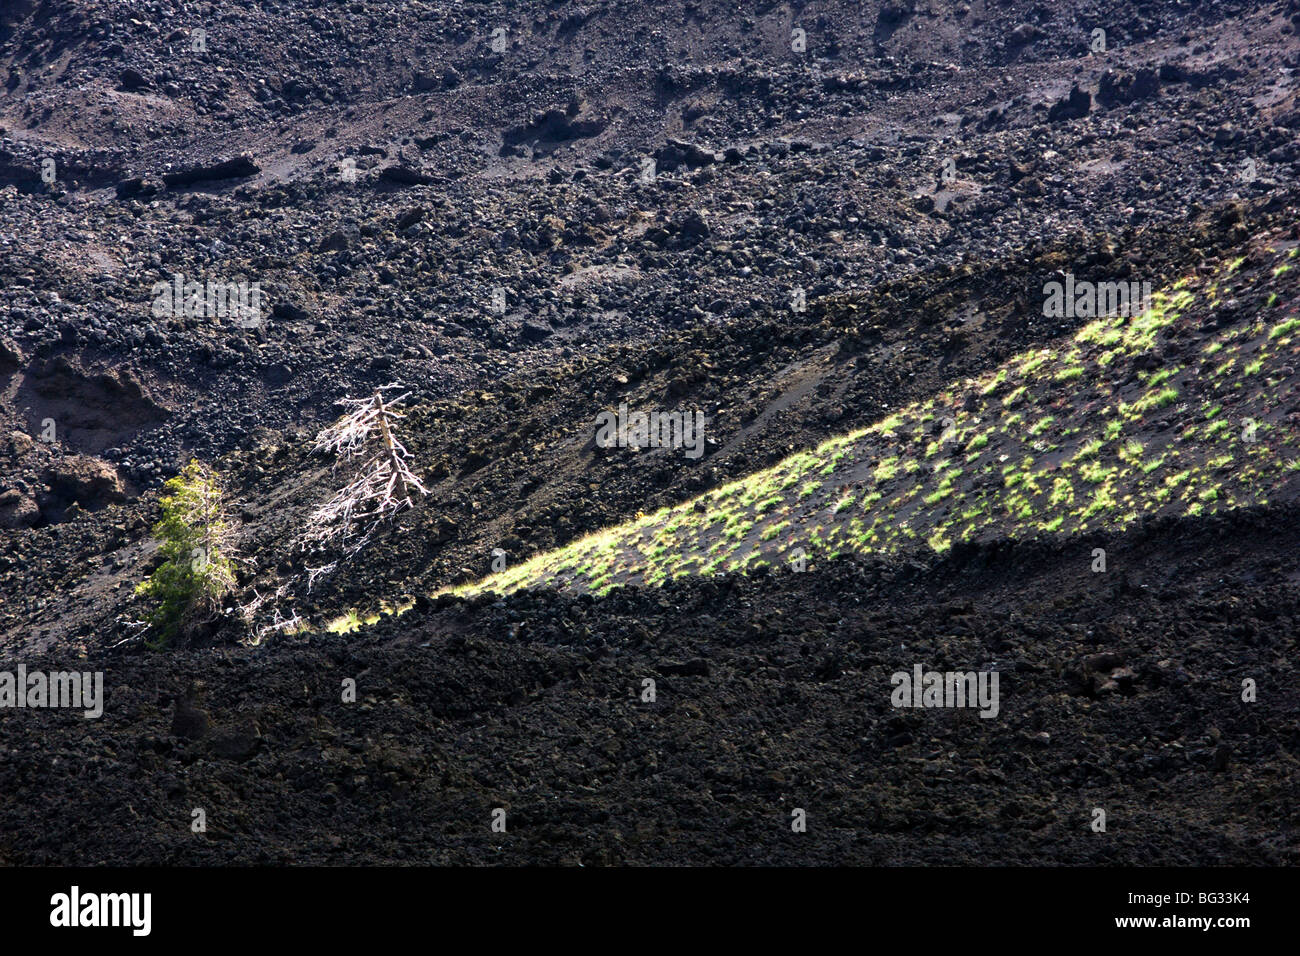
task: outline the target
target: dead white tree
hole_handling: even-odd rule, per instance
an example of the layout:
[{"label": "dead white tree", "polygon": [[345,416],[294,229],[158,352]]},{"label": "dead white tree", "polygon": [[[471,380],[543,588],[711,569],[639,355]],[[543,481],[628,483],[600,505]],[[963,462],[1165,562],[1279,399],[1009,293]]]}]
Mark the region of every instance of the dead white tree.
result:
[{"label": "dead white tree", "polygon": [[413,506],[412,492],[423,496],[429,493],[407,464],[411,455],[395,434],[397,424],[404,416],[396,410],[409,392],[385,402],[382,387],[369,399],[343,399],[338,403],[351,410],[341,419],[318,434],[313,451],[319,453],[335,453],[338,457],[335,468],[341,463],[359,460],[360,464],[351,482],[315,511],[308,520],[307,539],[323,544],[350,542],[349,553],[360,549],[379,525],[403,509]]},{"label": "dead white tree", "polygon": [[395,434],[397,423],[404,417],[397,409],[409,393],[385,401],[383,392],[397,387],[390,385],[379,389],[368,399],[343,399],[338,403],[348,410],[341,419],[318,433],[312,452],[336,454],[334,472],[343,464],[355,463],[356,469],[350,483],[313,511],[293,546],[314,562],[266,596],[255,590],[253,599],[240,608],[250,629],[248,643],[256,644],[272,634],[295,630],[303,621],[291,608],[287,616],[280,611],[281,604],[298,596],[303,585],[309,594],[320,579],[327,578],[340,566],[363,548],[379,525],[402,509],[413,506],[413,496],[430,494],[407,464],[411,455]]}]

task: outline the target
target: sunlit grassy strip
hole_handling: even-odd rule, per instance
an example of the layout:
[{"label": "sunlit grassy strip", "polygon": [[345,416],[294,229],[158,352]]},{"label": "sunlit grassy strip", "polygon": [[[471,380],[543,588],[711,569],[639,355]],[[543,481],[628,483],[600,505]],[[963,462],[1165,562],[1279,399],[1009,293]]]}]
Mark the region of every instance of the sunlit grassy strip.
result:
[{"label": "sunlit grassy strip", "polygon": [[[1176,403],[1185,409],[1190,385],[1195,396],[1238,389],[1295,338],[1295,317],[1254,321],[1222,331],[1203,353],[1232,355],[1207,381],[1177,365],[1137,374],[1139,390],[1125,402],[1105,379],[1115,376],[1109,366],[1153,349],[1159,333],[1194,302],[1187,278],[1153,297],[1152,308],[1135,317],[1096,318],[1069,340],[1019,354],[991,373],[966,380],[944,393],[898,410],[872,425],[792,455],[774,467],[618,527],[606,529],[482,581],[451,589],[453,593],[508,592],[523,586],[575,585],[603,593],[623,576],[653,584],[684,575],[743,569],[786,558],[798,546],[810,557],[883,550],[920,539],[940,551],[991,528],[1008,535],[1084,531],[1101,525],[1125,527],[1153,509],[1192,514],[1261,501],[1278,480],[1296,472],[1295,462],[1239,440],[1207,400],[1199,421],[1148,449],[1125,432]],[[1104,401],[1072,429],[1045,410],[1062,406],[1062,389],[1092,388]],[[1252,343],[1259,357],[1253,362],[1236,361]],[[1267,395],[1249,394],[1267,408]],[[1204,454],[1205,468],[1192,466]]]},{"label": "sunlit grassy strip", "polygon": [[[1179,505],[1188,513],[1239,503],[1233,493],[1188,468],[1171,476],[1161,473],[1177,465],[1182,453],[1175,448],[1143,462],[1141,444],[1123,439],[1124,427],[1179,400],[1177,388],[1164,384],[1178,372],[1175,367],[1144,377],[1148,390],[1132,404],[1114,401],[1095,415],[1114,418],[1102,439],[1076,440],[1077,454],[1061,461],[1059,475],[1046,475],[1028,454],[1020,464],[1002,468],[1002,482],[992,492],[957,494],[956,482],[964,470],[945,458],[921,469],[914,456],[903,457],[926,440],[925,423],[934,421],[937,401],[952,406],[955,394],[972,391],[986,400],[981,412],[1004,416],[996,450],[1014,450],[1016,419],[994,395],[1018,375],[1027,381],[1011,393],[1020,400],[1028,387],[1056,379],[1051,370],[1061,366],[1091,370],[1119,351],[1128,358],[1154,347],[1156,334],[1193,301],[1191,293],[1182,288],[1171,295],[1158,294],[1151,309],[1129,321],[1122,316],[1098,319],[1076,334],[1074,348],[1036,350],[1019,355],[991,374],[966,381],[948,394],[906,407],[871,426],[824,442],[814,450],[797,453],[774,467],[618,528],[608,529],[484,581],[456,588],[454,593],[507,592],[525,585],[575,584],[603,592],[618,574],[641,575],[645,583],[658,583],[669,576],[748,568],[764,558],[749,540],[754,531],[760,544],[780,538],[795,511],[832,514],[834,521],[800,521],[806,552],[833,555],[843,550],[876,550],[918,538],[918,525],[930,546],[942,551],[956,539],[970,538],[996,521],[1011,534],[1084,529],[1103,523],[1124,526],[1137,520],[1142,510]],[[846,495],[834,475],[846,464],[848,476],[869,478],[878,486],[862,496],[862,510],[869,513],[898,474],[923,476],[886,501],[893,520],[883,522],[878,513],[869,528],[852,509],[856,494]],[[972,426],[988,419],[972,413],[952,412],[947,435],[970,452],[966,464],[985,458],[996,426],[978,432]],[[1287,463],[1269,459],[1238,469],[1239,491],[1253,492],[1275,472],[1294,469]],[[1115,449],[1116,465],[1080,465],[1105,447]],[[1220,428],[1203,436],[1206,440],[1223,439],[1230,450],[1218,460],[1234,461],[1232,435]],[[1028,439],[1047,432],[1053,417],[1044,415],[1025,431]],[[608,558],[622,543],[632,553],[614,564]],[[950,497],[965,506],[946,521]],[[934,457],[940,443],[929,441],[925,457]],[[933,473],[934,489],[920,496],[929,481],[926,471]],[[876,440],[902,447],[875,449]],[[643,546],[649,535],[657,542],[651,550]],[[1233,339],[1240,330],[1229,330],[1222,338]],[[1085,483],[1077,489],[1071,470]],[[721,528],[710,541],[709,528]],[[1293,331],[1283,327],[1278,339]],[[1091,353],[1114,346],[1101,356]],[[867,470],[852,468],[860,460]]]},{"label": "sunlit grassy strip", "polygon": [[[723,485],[683,504],[668,506],[624,524],[600,530],[552,552],[541,554],[479,582],[472,582],[447,589],[447,593],[465,595],[477,593],[490,583],[490,591],[508,593],[523,586],[542,586],[568,580],[599,590],[611,567],[610,559],[623,545],[640,539],[662,537],[651,533],[661,526],[694,531],[703,520],[695,515],[694,507],[697,500],[717,506],[711,522],[736,525],[744,520],[741,508],[750,508],[797,483],[803,476],[811,474],[837,451],[853,444],[868,432],[865,428],[826,441],[813,450],[796,453],[772,468]],[[723,506],[732,501],[740,507],[729,509]],[[634,566],[627,566],[628,571],[641,570]]]},{"label": "sunlit grassy strip", "polygon": [[326,630],[331,633],[340,634],[347,634],[358,630],[363,626],[371,625],[378,622],[381,617],[395,614],[399,615],[410,609],[414,602],[409,600],[395,605],[386,602],[381,605],[379,611],[364,616],[354,608],[339,617],[327,623]]}]

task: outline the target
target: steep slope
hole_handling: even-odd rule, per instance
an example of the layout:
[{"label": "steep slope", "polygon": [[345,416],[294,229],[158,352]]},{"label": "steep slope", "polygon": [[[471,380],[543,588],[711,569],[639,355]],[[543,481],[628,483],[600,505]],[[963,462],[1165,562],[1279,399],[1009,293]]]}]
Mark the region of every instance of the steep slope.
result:
[{"label": "steep slope", "polygon": [[[657,583],[671,577],[789,561],[800,564],[843,553],[891,550],[911,538],[942,552],[959,541],[1125,527],[1159,514],[1199,514],[1293,498],[1300,492],[1300,296],[1296,242],[1261,236],[1232,261],[1206,267],[1153,295],[1149,309],[1095,319],[1072,336],[1016,356],[991,373],[962,381],[944,392],[705,495],[576,542],[463,589],[463,593],[562,584],[602,590],[623,583]],[[633,431],[628,443],[646,447],[647,437]],[[687,448],[664,448],[659,455],[683,455]]]},{"label": "steep slope", "polygon": [[[0,650],[31,670],[103,673],[103,712],[0,707],[0,864],[800,864],[1289,865],[1300,863],[1300,510],[1297,499],[1300,191],[1300,0],[662,0],[225,0],[0,0]],[[216,468],[226,491],[238,587],[220,617],[155,652],[137,585],[158,566],[159,485],[194,456]],[[429,492],[348,559],[304,546],[305,523],[350,477],[312,441],[349,398],[392,383],[411,394],[399,431]],[[919,667],[1000,680],[997,713],[897,706],[892,677]],[[266,311],[259,326],[153,307],[155,282],[258,283]],[[598,416],[620,410],[703,414],[702,447],[601,447]],[[1130,315],[1043,314],[1047,285],[1150,281],[1154,301]],[[237,605],[268,595],[301,625],[257,637]]]}]

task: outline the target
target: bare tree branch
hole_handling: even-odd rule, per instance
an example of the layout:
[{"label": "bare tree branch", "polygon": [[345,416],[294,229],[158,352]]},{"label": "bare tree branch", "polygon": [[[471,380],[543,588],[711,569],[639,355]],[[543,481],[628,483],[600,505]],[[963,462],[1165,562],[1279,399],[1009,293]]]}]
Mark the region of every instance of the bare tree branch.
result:
[{"label": "bare tree branch", "polygon": [[405,416],[394,410],[410,393],[406,393],[386,402],[379,388],[369,400],[344,399],[339,403],[352,410],[338,421],[318,434],[314,448],[315,452],[334,452],[341,460],[354,460],[373,447],[351,482],[313,513],[308,523],[307,538],[314,541],[342,543],[358,533],[363,544],[378,526],[403,509],[413,506],[412,490],[426,496],[429,492],[406,464],[411,454],[394,434],[396,423]]},{"label": "bare tree branch", "polygon": [[[340,419],[317,434],[312,452],[336,455],[335,470],[344,462],[358,463],[352,480],[311,513],[297,546],[316,556],[305,570],[306,590],[309,594],[320,579],[330,576],[341,563],[361,552],[380,525],[405,508],[413,507],[413,496],[430,494],[407,463],[413,457],[395,434],[397,423],[405,417],[395,409],[409,396],[407,392],[385,401],[383,392],[397,388],[391,385],[377,389],[369,399],[343,399],[338,403],[348,410]],[[288,630],[301,623],[296,611],[290,610],[287,618],[281,614],[279,604],[284,595],[304,584],[304,574],[298,574],[267,597],[255,592],[254,599],[240,609],[252,628],[251,643],[258,643],[268,634]],[[270,621],[263,605],[270,604]]]}]

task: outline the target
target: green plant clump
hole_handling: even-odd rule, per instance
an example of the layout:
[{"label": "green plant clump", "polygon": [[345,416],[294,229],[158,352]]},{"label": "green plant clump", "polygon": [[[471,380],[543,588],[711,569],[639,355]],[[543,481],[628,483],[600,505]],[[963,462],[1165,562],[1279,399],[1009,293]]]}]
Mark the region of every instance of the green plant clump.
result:
[{"label": "green plant clump", "polygon": [[154,533],[161,541],[162,563],[136,589],[136,593],[152,602],[152,608],[144,615],[152,636],[150,646],[160,648],[179,636],[189,636],[219,615],[222,600],[235,588],[234,566],[229,554],[231,526],[223,510],[221,486],[216,472],[193,459],[181,474],[166,482],[160,503],[163,517],[154,527]]}]

